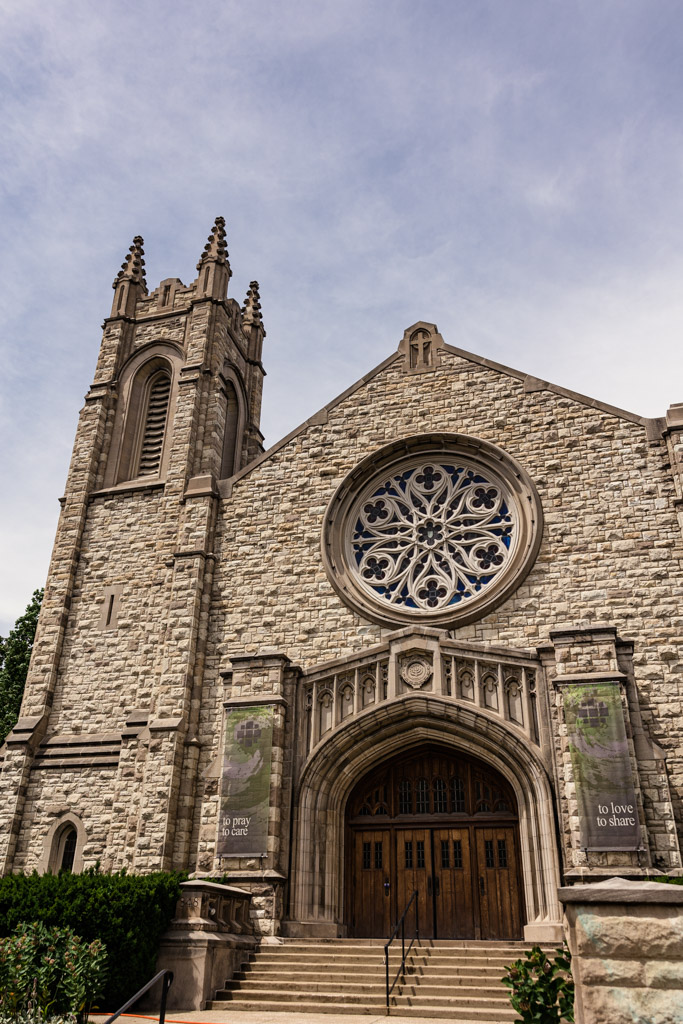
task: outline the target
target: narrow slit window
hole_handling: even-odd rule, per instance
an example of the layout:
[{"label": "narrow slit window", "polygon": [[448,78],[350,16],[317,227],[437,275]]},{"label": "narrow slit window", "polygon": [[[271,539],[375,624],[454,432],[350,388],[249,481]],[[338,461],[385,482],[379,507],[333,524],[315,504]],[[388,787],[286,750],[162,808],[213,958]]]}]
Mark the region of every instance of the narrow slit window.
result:
[{"label": "narrow slit window", "polygon": [[399,814],[412,814],[412,793],[411,780],[405,779],[400,781],[399,786]]},{"label": "narrow slit window", "polygon": [[63,840],[63,852],[60,866],[60,870],[67,871],[72,871],[74,863],[76,850],[77,838],[77,833],[75,829],[71,827],[66,834]]},{"label": "narrow slit window", "polygon": [[437,777],[433,782],[434,814],[447,813],[448,809],[447,800],[447,792],[446,785],[442,779]]},{"label": "narrow slit window", "polygon": [[413,867],[413,845],[412,841],[405,841],[404,848],[404,865],[407,869]]},{"label": "narrow slit window", "polygon": [[441,840],[441,868],[450,868],[450,851],[449,842],[446,840]]},{"label": "narrow slit window", "polygon": [[419,839],[416,843],[416,851],[417,867],[418,869],[425,868],[425,845],[424,841],[419,841]]},{"label": "narrow slit window", "polygon": [[424,814],[429,813],[429,786],[426,779],[419,779],[416,784],[416,814]]},{"label": "narrow slit window", "polygon": [[122,584],[116,584],[105,589],[102,599],[102,603],[99,624],[99,628],[105,630],[115,630],[118,625],[118,617],[120,609],[120,601],[122,588]]},{"label": "narrow slit window", "polygon": [[362,847],[362,866],[365,871],[371,868],[371,842],[363,842]]},{"label": "narrow slit window", "polygon": [[381,869],[383,866],[383,844],[380,842],[375,842],[374,847],[374,864],[376,869]]},{"label": "narrow slit window", "polygon": [[508,864],[507,858],[506,839],[498,839],[498,866],[501,868],[507,868]]},{"label": "narrow slit window", "polygon": [[465,811],[465,791],[463,779],[457,776],[452,778],[453,802],[453,811],[457,813]]},{"label": "narrow slit window", "polygon": [[495,868],[494,855],[494,847],[493,840],[485,840],[485,858],[486,868]]},{"label": "narrow slit window", "polygon": [[462,842],[461,840],[453,840],[453,867],[456,869],[462,869],[463,865]]},{"label": "narrow slit window", "polygon": [[165,431],[169,405],[171,385],[170,375],[163,370],[153,378],[149,391],[145,420],[141,444],[137,476],[157,475],[160,471]]}]

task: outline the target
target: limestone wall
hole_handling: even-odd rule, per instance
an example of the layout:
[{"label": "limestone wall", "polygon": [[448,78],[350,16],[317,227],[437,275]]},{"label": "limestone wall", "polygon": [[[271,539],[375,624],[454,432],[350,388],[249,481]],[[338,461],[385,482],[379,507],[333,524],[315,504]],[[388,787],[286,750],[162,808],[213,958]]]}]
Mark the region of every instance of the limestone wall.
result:
[{"label": "limestone wall", "polygon": [[565,904],[567,940],[572,957],[572,972],[576,985],[575,1024],[680,1024],[683,1019],[683,888],[666,884],[629,882],[619,878],[603,883],[560,890],[560,898]]},{"label": "limestone wall", "polygon": [[[320,558],[320,535],[326,506],[344,476],[374,449],[402,436],[431,431],[463,432],[494,442],[523,464],[539,490],[546,520],[543,542],[534,568],[514,596],[484,619],[457,631],[458,638],[524,647],[543,646],[558,623],[607,622],[635,644],[634,667],[643,724],[667,754],[680,822],[683,781],[680,714],[681,616],[680,611],[682,538],[673,502],[674,490],[664,441],[650,441],[637,417],[620,416],[521,380],[467,360],[451,351],[442,353],[441,370],[420,375],[405,374],[401,358],[390,362],[382,372],[322,414],[234,484],[217,527],[217,559],[202,711],[205,764],[217,753],[217,737],[211,732],[223,693],[218,674],[233,654],[253,653],[268,645],[306,667],[376,644],[385,631],[348,610],[330,586]],[[663,868],[678,866],[678,854],[665,836],[658,853]],[[658,795],[655,784],[649,798],[653,809]],[[559,713],[553,708],[556,732],[560,731]]]}]

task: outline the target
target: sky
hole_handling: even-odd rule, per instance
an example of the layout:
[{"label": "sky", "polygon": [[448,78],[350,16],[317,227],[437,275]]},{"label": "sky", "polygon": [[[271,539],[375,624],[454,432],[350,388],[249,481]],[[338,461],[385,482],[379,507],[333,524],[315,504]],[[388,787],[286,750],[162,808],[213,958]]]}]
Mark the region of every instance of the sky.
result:
[{"label": "sky", "polygon": [[405,328],[420,319],[436,323],[446,342],[645,416],[663,416],[670,404],[683,401],[683,107],[683,5],[675,0],[199,0],[191,4],[171,0],[1,0],[0,5],[0,494],[0,634],[4,636],[46,575],[79,410],[94,373],[103,318],[111,312],[112,281],[135,234],[144,236],[149,290],[169,276],[189,283],[215,215],[225,215],[232,271],[230,294],[242,302],[250,280],[259,280],[266,337],[263,429],[269,446],[396,349]]}]

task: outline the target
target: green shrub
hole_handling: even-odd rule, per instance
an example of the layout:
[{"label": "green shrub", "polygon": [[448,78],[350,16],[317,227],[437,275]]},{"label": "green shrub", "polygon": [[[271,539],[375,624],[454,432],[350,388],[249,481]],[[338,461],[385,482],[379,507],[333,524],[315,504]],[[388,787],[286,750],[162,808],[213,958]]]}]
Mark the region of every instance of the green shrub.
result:
[{"label": "green shrub", "polygon": [[647,881],[652,881],[661,883],[679,885],[683,885],[683,877],[677,876],[674,877],[670,876],[654,876],[647,879]]},{"label": "green shrub", "polygon": [[574,986],[570,969],[570,955],[566,947],[556,949],[557,956],[550,960],[538,945],[525,953],[526,959],[519,959],[508,967],[503,983],[512,989],[510,997],[513,1008],[521,1015],[514,1024],[556,1024],[561,1021],[573,1022]]},{"label": "green shrub", "polygon": [[16,874],[0,878],[0,936],[9,936],[21,922],[42,922],[45,926],[69,927],[88,944],[99,938],[106,946],[109,956],[109,971],[101,1002],[103,1009],[114,1012],[153,976],[160,940],[172,917],[180,892],[180,883],[186,876],[174,873],[157,873],[146,875],[129,875],[124,872],[106,874],[92,868],[81,874],[62,872],[58,875]]},{"label": "green shrub", "polygon": [[0,1015],[15,1018],[19,1015],[32,1016],[39,1021],[54,1015],[74,1015],[78,1021],[86,1020],[94,1000],[101,996],[106,973],[106,949],[98,938],[87,944],[69,928],[47,927],[39,922],[19,925],[11,937],[0,938]]}]

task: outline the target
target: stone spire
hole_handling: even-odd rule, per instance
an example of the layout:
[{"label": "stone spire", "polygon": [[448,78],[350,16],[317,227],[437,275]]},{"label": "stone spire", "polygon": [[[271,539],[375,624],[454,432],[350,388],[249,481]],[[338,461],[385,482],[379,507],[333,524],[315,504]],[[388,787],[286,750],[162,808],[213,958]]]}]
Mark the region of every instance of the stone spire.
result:
[{"label": "stone spire", "polygon": [[144,268],[145,264],[143,245],[143,237],[135,236],[124,261],[112,285],[115,292],[112,308],[112,316],[129,316],[134,315],[136,301],[142,296],[148,294]]},{"label": "stone spire", "polygon": [[259,286],[257,281],[251,281],[249,287],[242,310],[242,324],[244,332],[249,341],[249,357],[260,362],[262,351],[262,343],[266,333],[262,321]]},{"label": "stone spire", "polygon": [[249,287],[242,310],[243,325],[245,328],[250,327],[254,324],[261,325],[262,323],[261,308],[259,290],[259,286],[257,281],[251,281]]},{"label": "stone spire", "polygon": [[227,289],[229,280],[232,274],[228,258],[225,229],[225,218],[217,217],[197,266],[199,273],[197,284],[197,297],[223,299],[227,298]]}]

